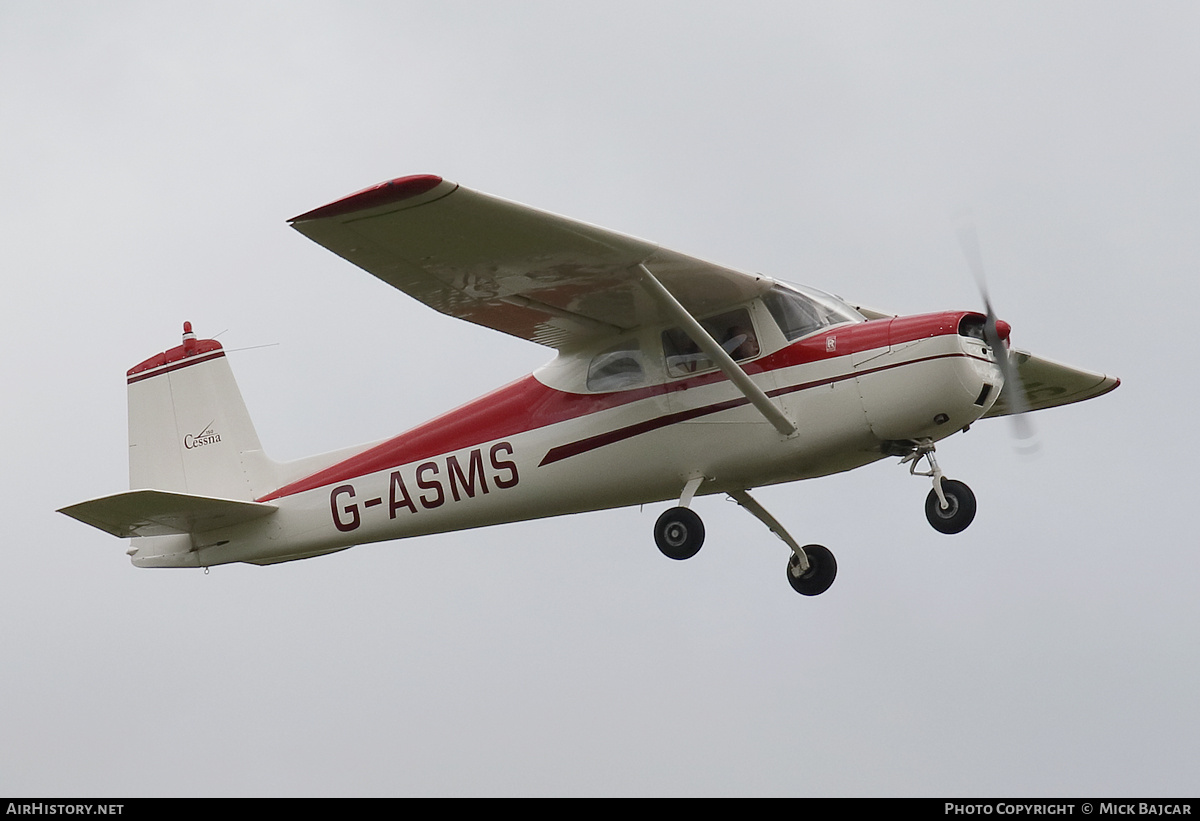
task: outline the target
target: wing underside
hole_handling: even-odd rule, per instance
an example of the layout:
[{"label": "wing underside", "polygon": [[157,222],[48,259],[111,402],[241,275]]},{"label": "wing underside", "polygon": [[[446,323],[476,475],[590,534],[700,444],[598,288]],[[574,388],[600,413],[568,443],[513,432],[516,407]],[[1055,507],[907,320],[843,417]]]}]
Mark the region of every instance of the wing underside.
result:
[{"label": "wing underside", "polygon": [[[1017,365],[1019,377],[1025,392],[1028,410],[1038,410],[1082,401],[1102,395],[1116,388],[1121,382],[1116,377],[1084,370],[1069,366],[1022,351],[1013,350],[1011,354]],[[1008,415],[1014,412],[1010,395],[1006,386],[984,418]]]},{"label": "wing underside", "polygon": [[770,278],[747,274],[664,249],[652,243],[473,191],[435,176],[404,177],[360,192],[290,220],[293,227],[326,248],[440,312],[558,349],[597,337],[614,335],[649,322],[669,321],[638,284],[633,268],[644,263],[693,315],[704,315],[750,298],[771,285]]}]

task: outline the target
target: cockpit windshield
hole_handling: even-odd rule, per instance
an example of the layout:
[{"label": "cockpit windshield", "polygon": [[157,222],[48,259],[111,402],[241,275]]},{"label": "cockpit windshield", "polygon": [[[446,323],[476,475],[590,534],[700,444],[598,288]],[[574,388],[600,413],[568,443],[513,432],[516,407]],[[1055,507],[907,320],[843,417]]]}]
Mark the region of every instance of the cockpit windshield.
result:
[{"label": "cockpit windshield", "polygon": [[795,340],[826,327],[851,322],[861,322],[867,319],[837,297],[812,289],[804,289],[779,284],[763,297],[763,301],[788,341]]}]

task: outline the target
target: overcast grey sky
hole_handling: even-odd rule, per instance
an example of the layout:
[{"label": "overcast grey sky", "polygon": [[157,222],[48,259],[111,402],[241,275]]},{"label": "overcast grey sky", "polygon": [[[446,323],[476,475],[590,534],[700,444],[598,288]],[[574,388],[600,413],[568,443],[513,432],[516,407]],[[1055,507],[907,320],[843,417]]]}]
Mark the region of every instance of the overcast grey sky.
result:
[{"label": "overcast grey sky", "polygon": [[[1200,258],[1200,7],[1188,2],[570,3],[45,3],[8,0],[0,6],[0,168],[2,436],[0,594],[0,795],[1196,795],[1200,759],[1195,456],[1193,330]],[[884,309],[909,312],[979,306],[951,219],[965,205],[975,214],[995,302],[1020,348],[1123,378],[1122,388],[1100,400],[1037,414],[1040,456],[1018,458],[1002,421],[979,425],[938,448],[943,469],[974,487],[981,512],[966,534],[945,538],[923,521],[927,485],[890,460],[843,476],[762,490],[758,498],[804,542],[824,542],[839,556],[839,579],[824,597],[801,599],[785,583],[786,547],[736,506],[711,496],[695,503],[710,532],[703,552],[685,564],[663,559],[650,536],[659,505],[377,545],[283,566],[159,572],[132,568],[120,541],[52,512],[60,506],[126,488],[125,369],[178,341],[183,319],[232,350],[231,363],[268,452],[282,460],[390,435],[543,364],[548,350],[438,315],[296,234],[285,219],[380,180],[421,172],[656,241],[702,258],[823,288]]]}]

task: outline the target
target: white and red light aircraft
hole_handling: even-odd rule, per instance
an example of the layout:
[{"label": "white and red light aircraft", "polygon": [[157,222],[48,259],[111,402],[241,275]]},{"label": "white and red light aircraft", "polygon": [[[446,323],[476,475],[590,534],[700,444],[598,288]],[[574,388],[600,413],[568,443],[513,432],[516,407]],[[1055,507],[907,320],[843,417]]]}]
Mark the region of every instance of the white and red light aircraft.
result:
[{"label": "white and red light aircraft", "polygon": [[956,311],[897,317],[853,306],[831,295],[715,265],[630,237],[475,192],[438,177],[423,174],[391,180],[296,217],[290,223],[304,235],[440,312],[554,348],[559,355],[540,370],[394,438],[290,463],[275,463],[264,454],[219,341],[197,338],[185,322],[182,343],[128,370],[130,490],[63,508],[62,513],[131,541],[129,554],[138,567],[203,567],[234,562],[268,564],[317,556],[360,544],[572,513],[677,499],[655,524],[654,539],[668,558],[689,559],[703,544],[704,525],[689,506],[695,495],[728,494],[789,545],[788,581],[802,595],[823,593],[835,579],[836,563],[828,548],[799,544],[748,492],[755,487],[834,474],[894,455],[934,483],[925,503],[928,521],[941,533],[959,533],[972,522],[977,504],[967,485],[943,477],[934,455],[935,443],[979,420],[1080,401],[1111,391],[1120,381],[1008,349],[1009,326],[988,312]]}]

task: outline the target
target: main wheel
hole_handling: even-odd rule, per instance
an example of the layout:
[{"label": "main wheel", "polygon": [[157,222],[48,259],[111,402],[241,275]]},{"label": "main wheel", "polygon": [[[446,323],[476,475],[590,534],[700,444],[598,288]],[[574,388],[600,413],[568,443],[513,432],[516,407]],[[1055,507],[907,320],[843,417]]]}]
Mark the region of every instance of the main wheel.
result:
[{"label": "main wheel", "polygon": [[966,484],[955,480],[942,479],[941,486],[948,504],[948,508],[942,509],[936,490],[931,490],[926,501],[925,508],[927,519],[933,528],[944,534],[955,534],[963,531],[970,525],[976,515],[976,500],[974,494]]},{"label": "main wheel", "polygon": [[793,553],[788,562],[788,580],[794,590],[802,595],[813,596],[823,593],[832,585],[837,573],[837,564],[832,552],[822,545],[813,544],[802,547],[809,561],[809,570],[796,576],[800,563],[798,557]]},{"label": "main wheel", "polygon": [[664,511],[655,524],[654,533],[656,543],[661,552],[668,557],[675,560],[682,560],[690,558],[698,552],[703,544],[705,533],[703,522],[697,514],[687,508],[676,507]]}]

